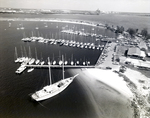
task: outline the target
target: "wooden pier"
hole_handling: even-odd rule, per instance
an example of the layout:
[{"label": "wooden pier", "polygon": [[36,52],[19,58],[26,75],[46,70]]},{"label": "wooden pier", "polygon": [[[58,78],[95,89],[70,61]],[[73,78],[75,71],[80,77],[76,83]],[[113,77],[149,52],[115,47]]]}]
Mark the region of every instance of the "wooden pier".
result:
[{"label": "wooden pier", "polygon": [[[64,65],[64,68],[95,68],[95,65]],[[49,65],[25,65],[26,67],[33,68],[49,68]],[[62,68],[62,65],[50,65],[51,68]]]}]

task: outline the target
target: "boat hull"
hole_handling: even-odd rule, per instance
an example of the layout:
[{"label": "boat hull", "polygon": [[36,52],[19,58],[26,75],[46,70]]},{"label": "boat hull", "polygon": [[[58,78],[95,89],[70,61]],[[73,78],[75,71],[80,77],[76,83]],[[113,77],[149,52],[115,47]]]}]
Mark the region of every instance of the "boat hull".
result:
[{"label": "boat hull", "polygon": [[75,75],[75,76],[61,80],[51,85],[46,86],[44,87],[40,90],[31,95],[31,98],[36,101],[42,101],[50,98],[60,93],[68,87],[72,82],[77,75]]}]

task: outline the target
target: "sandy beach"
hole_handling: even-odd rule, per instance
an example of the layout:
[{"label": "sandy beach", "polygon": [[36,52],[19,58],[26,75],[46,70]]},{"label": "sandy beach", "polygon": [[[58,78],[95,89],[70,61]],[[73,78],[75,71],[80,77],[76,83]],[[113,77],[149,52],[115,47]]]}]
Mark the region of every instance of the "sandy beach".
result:
[{"label": "sandy beach", "polygon": [[[150,92],[148,88],[150,84],[148,78],[139,72],[135,70],[127,69],[127,71],[123,74],[114,73],[112,70],[94,69],[84,69],[81,71],[77,69],[75,71],[73,70],[70,72],[73,74],[79,73],[79,77],[77,79],[82,85],[85,90],[87,95],[88,95],[89,100],[92,104],[98,117],[99,118],[134,118],[148,118],[150,105],[147,101],[148,96]],[[142,80],[146,82],[142,84],[138,80]],[[138,88],[134,88],[132,84],[135,84]],[[128,81],[124,78],[126,77],[129,79]],[[147,87],[147,89],[143,88],[143,86]],[[122,75],[123,76],[118,76],[118,75]]]},{"label": "sandy beach", "polygon": [[77,81],[79,81],[82,85],[85,90],[87,95],[88,95],[89,100],[92,104],[98,117],[99,118],[132,118],[133,114],[133,111],[131,107],[130,106],[130,99],[132,99],[133,95],[132,93],[127,86],[122,77],[120,77],[115,73],[110,70],[110,71],[99,69],[84,69],[81,71],[77,69],[74,71],[73,69],[71,72],[72,74],[79,73],[79,77],[77,77]]}]

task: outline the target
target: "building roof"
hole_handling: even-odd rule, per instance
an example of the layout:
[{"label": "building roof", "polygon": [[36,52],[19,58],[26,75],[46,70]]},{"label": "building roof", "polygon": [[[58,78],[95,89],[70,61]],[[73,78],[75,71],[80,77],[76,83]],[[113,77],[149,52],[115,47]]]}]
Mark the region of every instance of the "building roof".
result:
[{"label": "building roof", "polygon": [[141,49],[147,50],[148,49],[145,42],[143,41],[141,41],[138,46],[139,46],[140,50]]},{"label": "building roof", "polygon": [[146,56],[144,51],[142,51],[138,48],[134,47],[133,48],[129,48],[128,51],[128,55],[131,56],[145,57]]},{"label": "building roof", "polygon": [[150,57],[150,52],[149,53],[148,51],[147,56]]}]

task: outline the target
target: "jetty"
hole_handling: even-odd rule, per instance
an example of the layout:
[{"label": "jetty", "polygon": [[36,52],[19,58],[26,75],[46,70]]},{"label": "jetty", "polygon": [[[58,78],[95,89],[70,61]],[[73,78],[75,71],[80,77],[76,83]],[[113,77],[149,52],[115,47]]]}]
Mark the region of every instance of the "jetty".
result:
[{"label": "jetty", "polygon": [[[64,68],[95,68],[95,65],[64,65]],[[25,65],[25,67],[30,68],[49,68],[49,65]],[[62,68],[62,65],[51,65],[51,68]]]},{"label": "jetty", "polygon": [[[29,69],[33,68],[34,71],[34,68],[40,68],[38,69],[43,68],[49,68],[49,65],[33,65],[23,64],[25,65],[21,65],[16,71],[16,74],[20,74],[26,70],[27,68],[31,68]],[[64,68],[95,68],[95,65],[64,65]],[[51,68],[62,68],[63,65],[51,65]]]}]

